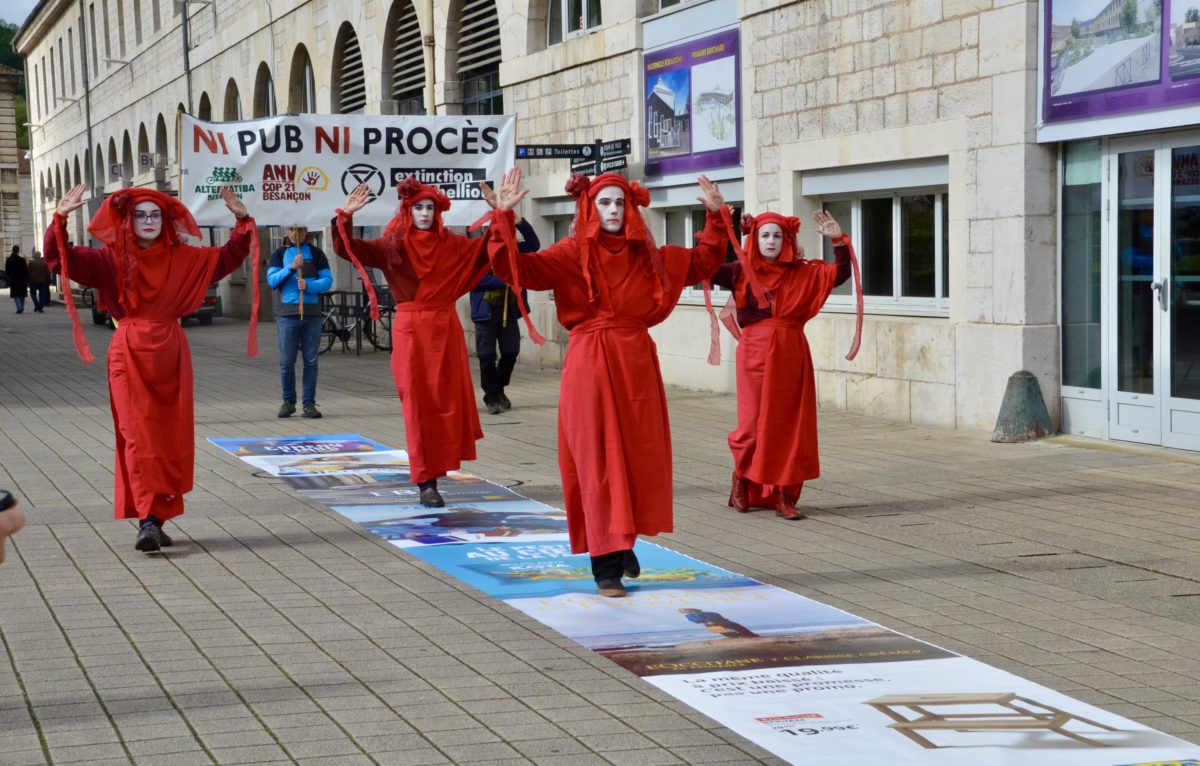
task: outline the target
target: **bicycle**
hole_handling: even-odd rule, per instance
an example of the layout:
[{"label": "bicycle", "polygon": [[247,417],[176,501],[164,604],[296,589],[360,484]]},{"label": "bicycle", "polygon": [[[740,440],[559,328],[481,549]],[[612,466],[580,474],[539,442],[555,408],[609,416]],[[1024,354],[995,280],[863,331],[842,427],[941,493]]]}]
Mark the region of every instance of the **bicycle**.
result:
[{"label": "bicycle", "polygon": [[332,348],[335,341],[341,341],[344,351],[348,349],[351,339],[355,341],[356,354],[361,351],[363,335],[376,350],[388,352],[392,350],[391,327],[395,311],[390,292],[385,289],[377,288],[380,314],[378,321],[372,321],[366,292],[332,291],[321,295],[322,331],[320,354],[324,354]]}]

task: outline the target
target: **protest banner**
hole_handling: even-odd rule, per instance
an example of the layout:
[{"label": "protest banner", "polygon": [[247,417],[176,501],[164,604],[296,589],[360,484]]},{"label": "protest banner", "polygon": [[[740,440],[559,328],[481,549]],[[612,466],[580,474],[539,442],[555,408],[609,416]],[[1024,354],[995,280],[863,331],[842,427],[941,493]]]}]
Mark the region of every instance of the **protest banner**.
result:
[{"label": "protest banner", "polygon": [[351,190],[364,183],[371,191],[370,203],[355,215],[356,226],[386,225],[397,207],[396,184],[410,176],[442,190],[453,203],[443,222],[450,225],[467,226],[489,210],[478,184],[482,181],[493,187],[515,160],[515,117],[502,115],[412,116],[298,114],[222,123],[204,122],[189,115],[183,115],[181,151],[181,198],[201,225],[228,225],[229,215],[219,195],[222,187],[229,187],[240,196],[259,224],[325,227]]}]

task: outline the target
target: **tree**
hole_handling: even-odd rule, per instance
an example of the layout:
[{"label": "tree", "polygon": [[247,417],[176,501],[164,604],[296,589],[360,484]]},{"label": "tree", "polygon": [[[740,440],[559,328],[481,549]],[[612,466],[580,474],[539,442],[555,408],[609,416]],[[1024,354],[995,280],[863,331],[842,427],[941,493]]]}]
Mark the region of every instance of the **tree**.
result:
[{"label": "tree", "polygon": [[1071,24],[1071,36],[1077,39],[1081,37],[1081,30],[1080,25],[1077,19],[1073,17]]},{"label": "tree", "polygon": [[1128,31],[1134,31],[1137,25],[1137,0],[1123,0],[1120,16],[1120,23],[1121,27]]},{"label": "tree", "polygon": [[1186,9],[1184,21],[1195,23],[1200,22],[1200,8],[1194,7]]},{"label": "tree", "polygon": [[15,96],[15,104],[17,127],[17,140],[19,149],[28,149],[29,145],[28,134],[28,128],[23,124],[27,121],[26,110],[26,88],[23,57],[13,49],[12,43],[19,29],[19,25],[0,20],[0,64],[7,66],[22,72],[22,77]]}]

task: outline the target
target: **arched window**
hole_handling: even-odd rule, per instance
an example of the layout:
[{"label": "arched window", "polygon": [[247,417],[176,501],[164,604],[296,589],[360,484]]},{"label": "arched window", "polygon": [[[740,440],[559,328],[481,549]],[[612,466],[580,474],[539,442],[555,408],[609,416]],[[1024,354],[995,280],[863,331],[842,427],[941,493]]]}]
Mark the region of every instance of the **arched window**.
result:
[{"label": "arched window", "polygon": [[394,0],[389,13],[384,39],[382,78],[383,92],[383,114],[415,115],[425,114],[424,101],[425,74],[423,44],[418,18],[411,0]]},{"label": "arched window", "polygon": [[105,169],[104,154],[103,149],[101,145],[97,144],[93,155],[94,159],[94,168],[93,187],[101,188],[106,184],[107,174]]},{"label": "arched window", "polygon": [[150,154],[150,148],[148,135],[144,122],[139,127],[137,147],[138,155],[136,158],[137,165],[136,166],[137,172],[141,173],[151,171],[154,166],[153,158]]},{"label": "arched window", "polygon": [[334,51],[332,77],[332,95],[333,111],[337,113],[357,113],[362,111],[366,104],[365,79],[359,42],[352,26],[346,21],[339,30]]},{"label": "arched window", "polygon": [[84,182],[89,189],[89,194],[95,185],[94,181],[95,177],[94,170],[94,164],[92,160],[93,155],[90,149],[85,150],[83,165],[85,176]]},{"label": "arched window", "polygon": [[[80,169],[80,163],[78,155],[74,157],[72,178],[73,182],[71,185],[73,187],[81,183],[82,179]],[[86,164],[86,157],[85,159],[85,166]]]},{"label": "arched window", "polygon": [[266,63],[262,62],[257,70],[254,91],[252,116],[256,118],[272,116],[277,113],[275,91],[270,70]]},{"label": "arched window", "polygon": [[108,166],[106,170],[105,178],[109,181],[117,180],[119,178],[120,166],[120,161],[115,140],[110,137],[108,149]]},{"label": "arched window", "polygon": [[503,98],[499,80],[499,63],[501,58],[500,35],[496,5],[492,0],[463,0],[457,39],[457,72],[462,84],[463,114],[499,114],[503,112]]},{"label": "arched window", "polygon": [[547,18],[547,41],[549,45],[560,43],[568,39],[586,34],[602,24],[600,0],[549,0]]},{"label": "arched window", "polygon": [[224,104],[223,119],[227,121],[240,120],[242,117],[242,111],[238,87],[234,79],[230,78],[227,84],[225,93]]},{"label": "arched window", "polygon": [[295,50],[293,56],[289,74],[288,109],[289,113],[311,113],[316,111],[315,84],[311,59],[304,44],[299,44]]},{"label": "arched window", "polygon": [[155,131],[155,144],[154,148],[156,165],[165,165],[169,154],[168,134],[164,117],[161,113],[157,119]]},{"label": "arched window", "polygon": [[198,119],[205,121],[212,121],[212,108],[210,99],[207,92],[202,92],[199,102],[197,115]]},{"label": "arched window", "polygon": [[[58,199],[62,197],[64,193],[62,181],[62,174],[60,168],[56,167],[55,170],[55,181],[53,198]],[[69,180],[69,170],[68,172],[68,182]]]},{"label": "arched window", "polygon": [[128,131],[124,131],[121,166],[122,171],[121,178],[127,182],[132,179],[135,171],[135,164],[130,136]]}]

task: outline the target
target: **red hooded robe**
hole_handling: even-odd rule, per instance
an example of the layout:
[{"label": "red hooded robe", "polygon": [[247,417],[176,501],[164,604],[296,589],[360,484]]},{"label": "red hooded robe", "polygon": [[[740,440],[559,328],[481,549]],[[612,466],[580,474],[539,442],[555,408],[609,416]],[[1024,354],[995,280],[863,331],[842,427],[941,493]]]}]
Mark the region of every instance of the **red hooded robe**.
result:
[{"label": "red hooded robe", "polygon": [[[710,276],[725,258],[728,240],[719,214],[710,213],[696,248],[655,245],[637,208],[650,202],[646,189],[615,174],[602,174],[589,182],[585,176],[573,176],[567,189],[578,198],[573,235],[537,253],[518,255],[512,245],[513,214],[498,213],[489,238],[489,253],[498,278],[534,290],[553,290],[558,319],[571,334],[562,374],[558,427],[558,450],[572,550],[598,556],[632,548],[637,535],[652,535],[673,530],[672,456],[667,405],[656,349],[647,329],[663,321],[673,309],[683,288]],[[607,186],[620,186],[626,197],[624,231],[619,235],[602,232],[594,197]]]},{"label": "red hooded robe", "polygon": [[[746,262],[767,294],[766,308],[755,299],[741,262],[723,267],[712,281],[732,288],[738,309],[769,316],[741,326],[736,354],[737,426],[727,437],[737,475],[749,480],[751,505],[774,506],[779,487],[789,488],[789,495],[798,496],[804,481],[819,477],[815,375],[803,325],[817,314],[838,282],[838,264],[805,259],[796,241],[801,221],[772,212],[755,217],[745,216],[743,222],[748,232],[743,248]],[[763,259],[758,250],[758,234],[762,225],[775,223],[783,230],[783,249],[774,264]]]},{"label": "red hooded robe", "polygon": [[[333,252],[359,266],[382,269],[396,303],[391,364],[404,418],[412,482],[418,483],[435,479],[476,458],[475,441],[483,437],[475,401],[464,334],[455,305],[456,299],[470,291],[489,268],[484,238],[472,239],[449,232],[442,223],[442,213],[450,208],[450,201],[443,193],[410,177],[398,186],[402,203],[380,239],[360,240],[345,236],[353,222],[351,216],[340,211],[333,227]],[[410,211],[415,202],[428,199],[435,203],[434,225],[425,232],[412,227]]]},{"label": "red hooded robe", "polygon": [[[208,286],[230,273],[243,262],[256,240],[255,222],[249,217],[239,221],[229,241],[222,248],[185,245],[183,234],[199,238],[199,229],[189,210],[175,198],[152,189],[130,189],[107,197],[87,228],[105,248],[67,247],[66,218],[56,214],[44,237],[44,257],[51,269],[74,281],[94,288],[118,324],[108,351],[108,377],[116,443],[115,518],[144,518],[152,514],[162,522],[183,513],[182,496],[193,487],[194,449],[193,374],[189,346],[178,319],[199,309]],[[149,248],[141,249],[131,227],[133,208],[141,202],[154,202],[163,213],[162,233]],[[68,303],[76,329],[76,345],[86,362],[91,360],[72,302]],[[71,293],[64,287],[64,300]]]}]

